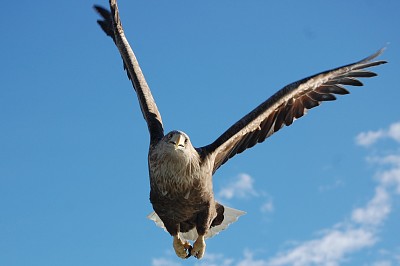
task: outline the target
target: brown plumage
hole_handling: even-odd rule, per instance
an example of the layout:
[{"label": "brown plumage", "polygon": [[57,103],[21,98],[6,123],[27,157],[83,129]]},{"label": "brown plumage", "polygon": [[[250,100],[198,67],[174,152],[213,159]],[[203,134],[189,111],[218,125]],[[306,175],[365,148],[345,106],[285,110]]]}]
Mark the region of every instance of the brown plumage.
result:
[{"label": "brown plumage", "polygon": [[[323,72],[290,84],[277,92],[233,125],[212,143],[206,146],[198,148],[193,147],[188,136],[180,131],[173,131],[164,135],[162,119],[151,93],[134,54],[124,34],[117,6],[116,0],[110,0],[111,13],[102,7],[94,7],[104,19],[98,22],[107,35],[113,39],[123,59],[124,66],[136,92],[143,115],[147,123],[150,136],[150,144],[148,157],[150,181],[150,198],[154,211],[149,217],[160,226],[165,228],[173,237],[173,245],[176,253],[179,257],[186,258],[191,255],[201,258],[204,254],[205,248],[205,243],[204,239],[217,233],[244,213],[215,203],[212,181],[212,176],[218,168],[234,156],[255,145],[262,142],[283,127],[291,125],[295,119],[302,117],[306,111],[319,105],[325,101],[332,101],[336,99],[336,95],[344,95],[350,93],[343,85],[356,86],[364,85],[357,79],[377,76],[376,74],[365,69],[387,63],[383,61],[372,61],[384,51],[382,50],[358,62]],[[184,239],[191,239],[195,240],[193,247]]]}]

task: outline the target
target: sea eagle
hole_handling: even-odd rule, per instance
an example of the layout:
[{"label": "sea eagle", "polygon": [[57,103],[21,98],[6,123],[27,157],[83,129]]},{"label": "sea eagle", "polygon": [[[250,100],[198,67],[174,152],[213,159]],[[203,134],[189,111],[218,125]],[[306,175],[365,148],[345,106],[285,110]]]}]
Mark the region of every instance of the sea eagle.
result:
[{"label": "sea eagle", "polygon": [[[147,83],[136,58],[125,36],[117,5],[116,0],[109,0],[111,12],[99,6],[93,6],[103,18],[97,21],[106,34],[112,38],[118,49],[123,60],[124,66],[136,92],[143,116],[146,121],[150,135],[150,140],[148,156],[148,164],[150,180],[150,198],[154,211],[149,217],[166,230],[173,238],[173,247],[178,257],[186,258],[192,255],[199,259],[203,257],[206,245],[205,239],[217,233],[244,213],[224,206],[215,201],[213,190],[212,177],[218,168],[234,156],[255,145],[260,143],[283,127],[291,125],[295,119],[302,117],[308,109],[314,108],[324,101],[331,101],[336,99],[335,95],[342,95],[350,93],[343,85],[360,86],[364,85],[357,78],[375,77],[375,73],[364,69],[387,63],[383,61],[372,61],[384,51],[379,51],[363,60],[314,75],[287,85],[242,118],[228,129],[211,144],[197,148],[192,146],[189,136],[183,132],[175,130],[164,135],[162,119]],[[193,246],[186,240],[194,240]]]}]

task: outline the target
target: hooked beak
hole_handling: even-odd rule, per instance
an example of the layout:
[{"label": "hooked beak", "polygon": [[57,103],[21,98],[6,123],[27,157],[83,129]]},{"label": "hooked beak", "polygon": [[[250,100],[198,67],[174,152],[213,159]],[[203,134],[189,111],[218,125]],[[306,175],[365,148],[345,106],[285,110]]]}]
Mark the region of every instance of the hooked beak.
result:
[{"label": "hooked beak", "polygon": [[174,144],[176,149],[179,148],[185,147],[185,137],[180,134],[175,134],[175,136],[174,134],[170,140],[170,143]]}]

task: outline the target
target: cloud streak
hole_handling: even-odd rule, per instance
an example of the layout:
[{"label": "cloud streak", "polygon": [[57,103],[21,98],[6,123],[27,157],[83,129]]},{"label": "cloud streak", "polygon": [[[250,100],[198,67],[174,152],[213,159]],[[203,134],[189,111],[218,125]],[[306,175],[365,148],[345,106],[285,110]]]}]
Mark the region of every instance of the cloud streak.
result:
[{"label": "cloud streak", "polygon": [[274,211],[274,207],[273,202],[271,199],[269,199],[263,203],[260,208],[260,211],[263,213],[270,213]]},{"label": "cloud streak", "polygon": [[258,194],[253,185],[254,184],[254,180],[253,179],[250,175],[242,173],[238,175],[235,179],[226,186],[219,191],[218,196],[220,199],[224,199],[229,200],[233,198],[246,198],[252,196],[258,196]]},{"label": "cloud streak", "polygon": [[373,231],[362,228],[350,228],[348,229],[331,229],[320,238],[304,242],[296,247],[267,261],[266,265],[270,266],[291,265],[297,266],[314,265],[323,265],[336,266],[342,261],[345,255],[373,245],[377,240]]},{"label": "cloud streak", "polygon": [[351,218],[352,221],[361,225],[365,225],[365,226],[369,225],[376,226],[381,224],[391,211],[390,196],[386,189],[380,185],[375,189],[375,194],[373,198],[369,201],[366,207],[353,210]]},{"label": "cloud streak", "polygon": [[359,133],[356,137],[356,143],[361,146],[367,147],[372,145],[373,144],[378,140],[384,137],[386,134],[383,130],[379,130],[377,131],[373,131],[363,132]]},{"label": "cloud streak", "polygon": [[227,185],[220,189],[218,193],[216,193],[216,197],[218,201],[222,202],[226,200],[239,199],[248,199],[254,197],[262,198],[265,199],[259,208],[260,212],[264,214],[272,213],[275,208],[271,197],[266,192],[255,189],[254,184],[254,180],[249,174],[242,173],[237,176]]},{"label": "cloud streak", "polygon": [[[327,230],[322,236],[302,243],[266,261],[264,265],[272,266],[293,265],[297,266],[314,265],[319,265],[334,266],[338,265],[350,254],[364,248],[373,246],[378,241],[378,230],[392,211],[391,201],[393,188],[395,188],[395,193],[400,194],[400,154],[392,154],[381,157],[366,158],[368,162],[383,165],[387,167],[385,170],[377,172],[375,176],[377,183],[373,197],[363,207],[355,208],[351,213],[350,219],[342,222],[332,228]],[[371,131],[359,134],[356,139],[358,145],[369,146],[377,142],[377,140],[387,138],[400,143],[400,123],[394,123],[386,130]]]},{"label": "cloud streak", "polygon": [[363,132],[359,133],[355,138],[356,144],[361,146],[368,147],[372,145],[378,141],[378,140],[386,138],[389,138],[396,141],[396,142],[400,143],[400,122],[396,122],[396,123],[391,124],[388,129],[379,129],[381,130]]},{"label": "cloud streak", "polygon": [[181,264],[176,262],[171,259],[165,258],[153,258],[152,261],[151,265],[154,266],[180,266]]}]

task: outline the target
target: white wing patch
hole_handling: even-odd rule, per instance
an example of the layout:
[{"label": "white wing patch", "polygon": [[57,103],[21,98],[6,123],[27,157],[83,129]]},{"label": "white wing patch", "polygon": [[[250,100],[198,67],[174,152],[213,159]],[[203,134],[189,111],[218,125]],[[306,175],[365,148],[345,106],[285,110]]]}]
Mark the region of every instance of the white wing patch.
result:
[{"label": "white wing patch", "polygon": [[[207,234],[205,235],[205,239],[210,238],[216,235],[223,230],[224,230],[232,223],[237,221],[239,217],[245,214],[245,212],[243,211],[224,206],[225,210],[224,211],[224,219],[222,223],[209,229]],[[185,233],[179,233],[180,237],[181,237],[186,240],[190,240],[195,241],[198,236],[197,231],[195,228]],[[158,227],[162,228],[167,232],[164,225],[162,221],[159,217],[154,211],[147,216],[148,220],[149,219],[155,222],[155,223]]]}]

